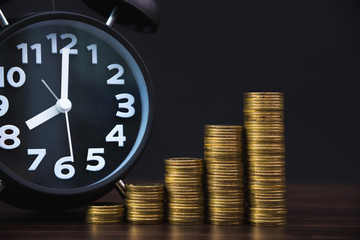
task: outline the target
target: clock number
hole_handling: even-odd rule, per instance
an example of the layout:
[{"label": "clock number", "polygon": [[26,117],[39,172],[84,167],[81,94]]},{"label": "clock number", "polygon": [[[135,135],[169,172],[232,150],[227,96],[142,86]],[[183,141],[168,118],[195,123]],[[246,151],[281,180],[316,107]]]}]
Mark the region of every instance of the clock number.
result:
[{"label": "clock number", "polygon": [[[26,80],[26,76],[24,71],[19,67],[11,67],[7,74],[7,80],[9,84],[13,87],[17,88],[22,86],[25,82]],[[4,87],[5,85],[5,74],[4,67],[0,67],[0,87]],[[17,78],[17,79],[14,78],[18,77]]]},{"label": "clock number", "polygon": [[123,129],[123,125],[121,124],[119,124],[115,126],[106,137],[106,142],[117,142],[119,147],[123,147],[124,145],[125,140],[126,142],[126,137],[124,136]]},{"label": "clock number", "polygon": [[31,46],[30,45],[31,50],[35,50],[35,54],[36,60],[35,59],[36,64],[40,64],[42,63],[41,48],[41,44],[37,43],[39,44],[35,44]]},{"label": "clock number", "polygon": [[[28,64],[28,44],[26,43],[22,43],[17,45],[17,49],[21,50],[22,54],[22,63],[24,64]],[[42,63],[41,48],[41,44],[37,43],[30,46],[30,47],[31,50],[35,50],[35,55],[36,61],[35,59],[36,64],[40,64]]]},{"label": "clock number", "polygon": [[119,101],[121,101],[122,102],[118,103],[118,108],[121,109],[126,109],[126,111],[124,112],[119,110],[116,114],[117,117],[125,118],[129,118],[133,116],[135,113],[135,109],[132,105],[134,104],[135,100],[135,99],[131,94],[125,93],[120,93],[122,94],[118,94],[114,97]]},{"label": "clock number", "polygon": [[22,50],[22,62],[23,64],[27,64],[28,62],[28,50],[27,45],[26,43],[22,43],[22,44],[17,45],[17,49],[20,50]]},{"label": "clock number", "polygon": [[46,35],[46,37],[49,41],[50,39],[51,45],[51,52],[52,54],[56,54],[57,52],[57,35],[56,33],[53,33]]},{"label": "clock number", "polygon": [[[77,55],[78,53],[78,49],[71,49],[73,47],[77,44],[77,38],[74,34],[68,33],[64,33],[59,36],[62,40],[69,39],[70,39],[70,43],[68,43],[64,48],[70,48],[69,54],[73,54]],[[51,49],[51,53],[56,54],[57,52],[58,47],[57,38],[57,34],[55,33],[51,33],[45,36],[49,41],[50,39]],[[60,54],[62,54],[63,47],[60,51]]]},{"label": "clock number", "polygon": [[111,64],[107,66],[107,67],[109,71],[116,70],[117,70],[117,73],[112,77],[107,80],[107,85],[123,85],[125,84],[125,80],[120,78],[124,73],[124,68],[119,64]]},{"label": "clock number", "polygon": [[0,67],[0,87],[4,87],[5,80],[4,79],[4,67]]},{"label": "clock number", "polygon": [[78,50],[76,49],[71,49],[73,47],[77,44],[77,39],[75,35],[70,33],[65,33],[61,35],[60,34],[60,38],[63,40],[68,39],[70,39],[70,43],[60,50],[60,54],[62,54],[62,49],[66,48],[70,49],[69,53],[70,54],[76,54],[74,55],[78,54]]},{"label": "clock number", "polygon": [[14,149],[20,146],[21,142],[19,138],[18,137],[20,133],[20,131],[16,126],[12,125],[5,125],[0,128],[0,146],[1,148],[9,150]]},{"label": "clock number", "polygon": [[104,154],[104,148],[89,148],[88,150],[87,161],[89,162],[96,161],[97,163],[96,165],[92,165],[88,164],[86,168],[86,170],[91,171],[97,171],[101,170],[105,166],[105,162],[104,158],[98,155],[94,155],[97,154]]},{"label": "clock number", "polygon": [[[25,73],[21,68],[17,67],[13,67],[8,71],[7,76],[8,82],[11,86],[16,88],[20,87],[25,83],[26,77]],[[14,79],[14,74],[17,73],[18,75],[18,79],[16,82]]]},{"label": "clock number", "polygon": [[0,117],[4,116],[7,112],[9,108],[9,102],[7,98],[5,96],[1,95],[0,96]]},{"label": "clock number", "polygon": [[34,171],[36,170],[38,166],[44,158],[46,154],[46,149],[28,149],[27,151],[27,155],[37,155],[37,156],[34,161],[29,168],[28,171]]},{"label": "clock number", "polygon": [[58,160],[55,165],[54,170],[55,175],[60,179],[69,179],[73,177],[75,173],[75,168],[70,164],[67,163],[71,162],[69,163],[73,162],[71,156],[66,156],[68,157],[64,157]]},{"label": "clock number", "polygon": [[98,63],[97,60],[97,44],[92,44],[88,46],[87,45],[87,50],[90,51],[91,51],[92,57],[92,64],[96,64]]}]

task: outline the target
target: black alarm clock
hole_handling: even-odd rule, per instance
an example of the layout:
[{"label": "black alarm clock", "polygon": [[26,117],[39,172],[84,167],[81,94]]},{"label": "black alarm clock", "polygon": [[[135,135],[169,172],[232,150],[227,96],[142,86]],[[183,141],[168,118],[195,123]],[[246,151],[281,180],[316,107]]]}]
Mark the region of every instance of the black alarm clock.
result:
[{"label": "black alarm clock", "polygon": [[[114,188],[116,182],[127,174],[139,157],[149,137],[153,114],[153,92],[148,71],[137,51],[124,37],[111,27],[119,10],[120,21],[143,31],[152,32],[157,27],[158,18],[144,14],[147,8],[137,11],[142,14],[138,21],[124,18],[125,14],[120,13],[140,9],[135,3],[140,1],[118,1],[118,10],[115,8],[106,24],[88,16],[67,12],[47,12],[31,15],[4,27],[0,32],[0,178],[4,186],[0,196],[0,200],[16,206],[35,210],[72,208],[90,202]],[[93,8],[93,1],[85,1]],[[107,1],[113,4],[117,1]]]}]

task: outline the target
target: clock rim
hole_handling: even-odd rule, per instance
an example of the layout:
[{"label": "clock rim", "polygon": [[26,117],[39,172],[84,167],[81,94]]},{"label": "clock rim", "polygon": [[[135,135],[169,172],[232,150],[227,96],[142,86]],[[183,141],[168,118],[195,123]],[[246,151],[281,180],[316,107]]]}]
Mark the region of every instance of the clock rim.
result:
[{"label": "clock rim", "polygon": [[[98,196],[100,192],[104,192],[103,194],[112,189],[111,184],[115,187],[115,183],[126,176],[129,172],[136,164],[148,143],[151,133],[153,123],[154,105],[154,94],[153,87],[150,75],[145,63],[140,55],[133,45],[119,32],[96,19],[82,14],[62,11],[53,11],[35,14],[24,18],[8,26],[0,32],[0,43],[6,40],[7,37],[24,27],[39,22],[49,20],[71,20],[83,22],[99,29],[107,33],[121,43],[134,59],[143,76],[148,95],[149,109],[148,117],[145,132],[138,147],[133,155],[123,167],[116,172],[114,172],[116,169],[103,179],[86,186],[68,189],[59,189],[42,186],[31,182],[19,176],[11,171],[7,171],[7,167],[0,162],[0,168],[1,178],[5,183],[5,189],[10,187],[15,188],[23,188],[27,192],[38,192],[42,195],[74,196],[75,195],[86,195],[88,199],[91,194]],[[19,189],[18,193],[24,191]]]}]

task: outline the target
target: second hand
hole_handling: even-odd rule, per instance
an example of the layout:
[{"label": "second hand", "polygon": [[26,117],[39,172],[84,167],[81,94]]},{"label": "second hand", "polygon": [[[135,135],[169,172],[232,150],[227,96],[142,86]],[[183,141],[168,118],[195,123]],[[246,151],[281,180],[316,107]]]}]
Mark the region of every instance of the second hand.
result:
[{"label": "second hand", "polygon": [[60,100],[59,99],[56,95],[47,84],[43,79],[41,80],[42,82],[49,91],[54,97],[56,100]]},{"label": "second hand", "polygon": [[70,126],[69,121],[68,112],[65,112],[66,125],[68,138],[69,147],[70,151],[70,156],[73,163],[74,161],[74,159],[73,150],[71,137]]}]

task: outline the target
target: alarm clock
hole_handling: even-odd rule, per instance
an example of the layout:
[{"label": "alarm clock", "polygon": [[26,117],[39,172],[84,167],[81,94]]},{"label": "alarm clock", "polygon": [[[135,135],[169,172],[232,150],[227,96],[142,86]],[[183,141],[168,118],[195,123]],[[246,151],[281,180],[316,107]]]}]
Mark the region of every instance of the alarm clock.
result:
[{"label": "alarm clock", "polygon": [[[111,27],[116,17],[116,7],[106,24],[91,17],[69,12],[45,12],[28,16],[5,27],[0,32],[0,178],[4,186],[0,194],[0,200],[19,207],[36,210],[55,210],[72,208],[88,203],[110,191],[120,179],[125,176],[138,159],[149,137],[154,107],[152,86],[147,68],[136,50],[122,35]],[[133,21],[131,26],[141,26],[136,29],[151,32],[158,26],[157,18],[145,18],[146,8],[138,11],[141,15],[139,22]],[[134,4],[138,1],[119,1],[122,5],[119,16],[126,16],[121,11],[132,11],[140,8]],[[127,19],[119,18],[129,26]],[[149,20],[147,25],[145,19]]]}]

